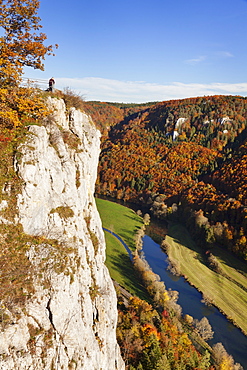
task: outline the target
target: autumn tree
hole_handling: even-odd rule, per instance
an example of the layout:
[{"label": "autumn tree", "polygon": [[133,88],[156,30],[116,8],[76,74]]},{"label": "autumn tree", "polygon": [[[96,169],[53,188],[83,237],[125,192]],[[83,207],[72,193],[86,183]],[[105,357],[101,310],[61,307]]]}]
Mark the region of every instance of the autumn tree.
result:
[{"label": "autumn tree", "polygon": [[221,344],[223,343],[216,343],[213,347],[213,355],[215,359],[217,367],[216,368],[220,370],[243,370],[243,367],[238,363],[234,363],[234,360],[232,356],[228,354],[223,345]]},{"label": "autumn tree", "polygon": [[[25,94],[20,87],[21,77],[23,73],[23,68],[26,66],[42,70],[44,69],[43,61],[46,55],[54,54],[52,45],[45,46],[46,35],[39,30],[43,27],[40,24],[40,19],[37,15],[40,3],[38,0],[0,0],[0,48],[1,52],[0,57],[0,81],[1,85],[0,94],[0,109],[1,113],[0,118],[0,123],[12,123],[14,126],[20,124],[19,119],[22,113],[23,106],[28,105],[33,99],[27,99],[26,105]],[[28,98],[30,98],[30,91]]]},{"label": "autumn tree", "polygon": [[199,321],[200,320],[195,320],[195,326],[196,330],[204,340],[208,340],[213,338],[214,331],[213,333],[212,328],[210,324],[209,323],[208,319],[205,317],[204,317]]},{"label": "autumn tree", "polygon": [[18,78],[21,74],[24,66],[28,66],[42,70],[44,69],[43,61],[46,55],[52,54],[52,45],[46,46],[45,47],[44,42],[47,38],[45,34],[39,31],[42,27],[40,24],[40,19],[37,15],[40,3],[38,0],[0,0],[0,26],[4,34],[0,38],[1,55],[0,60],[0,71],[1,87],[18,82]]},{"label": "autumn tree", "polygon": [[146,214],[144,214],[143,220],[145,225],[149,225],[150,221],[150,216],[147,212]]}]

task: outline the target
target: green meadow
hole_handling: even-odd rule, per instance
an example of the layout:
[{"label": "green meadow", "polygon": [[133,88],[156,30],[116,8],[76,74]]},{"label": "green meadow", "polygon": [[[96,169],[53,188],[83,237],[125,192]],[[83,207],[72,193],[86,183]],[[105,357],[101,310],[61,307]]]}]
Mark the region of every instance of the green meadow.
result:
[{"label": "green meadow", "polygon": [[[106,265],[109,270],[111,277],[132,294],[137,296],[142,299],[150,300],[136,272],[133,267],[132,263],[126,250],[120,241],[109,232],[105,231],[106,249]],[[134,236],[136,232],[143,224],[142,218],[137,215],[133,210],[113,202],[96,198],[96,204],[102,221],[103,227],[112,231],[121,237],[131,250],[135,250]]]},{"label": "green meadow", "polygon": [[143,224],[142,218],[139,216],[132,210],[119,204],[98,198],[96,198],[96,204],[104,227],[118,234],[129,247],[133,252],[135,249],[134,236],[137,231]]}]

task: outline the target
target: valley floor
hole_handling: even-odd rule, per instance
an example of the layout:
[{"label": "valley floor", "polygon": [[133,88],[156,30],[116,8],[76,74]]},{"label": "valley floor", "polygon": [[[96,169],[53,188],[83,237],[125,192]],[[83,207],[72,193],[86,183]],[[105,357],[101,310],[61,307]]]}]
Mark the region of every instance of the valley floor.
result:
[{"label": "valley floor", "polygon": [[218,273],[209,268],[206,263],[205,258],[201,252],[201,250],[191,238],[187,230],[181,224],[170,224],[166,239],[168,246],[167,252],[171,261],[175,262],[180,274],[184,276],[190,283],[203,293],[205,299],[210,301],[236,325],[246,334],[247,332],[246,312],[247,302],[247,273],[246,264],[238,259],[228,252],[216,247],[212,248],[212,254],[216,257],[222,272]]}]

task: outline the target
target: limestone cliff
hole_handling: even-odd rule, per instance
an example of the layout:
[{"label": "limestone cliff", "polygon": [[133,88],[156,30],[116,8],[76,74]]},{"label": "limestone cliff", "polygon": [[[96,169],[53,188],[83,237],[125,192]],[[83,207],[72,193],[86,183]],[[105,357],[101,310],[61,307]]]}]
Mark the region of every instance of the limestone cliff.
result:
[{"label": "limestone cliff", "polygon": [[[87,115],[72,108],[67,112],[63,100],[49,99],[48,103],[55,113],[40,126],[36,125],[29,126],[27,138],[19,147],[19,155],[15,157],[14,166],[18,178],[22,179],[22,185],[17,197],[17,210],[13,223],[13,228],[21,225],[23,234],[34,236],[25,245],[25,254],[30,264],[26,271],[32,281],[31,294],[23,284],[23,293],[28,297],[22,307],[17,299],[16,307],[11,309],[2,305],[2,323],[0,337],[0,370],[74,369],[97,370],[125,369],[116,340],[117,306],[115,291],[107,269],[104,264],[105,256],[105,243],[101,223],[93,198],[100,147],[100,135]],[[7,197],[0,205],[1,210],[9,206]],[[0,222],[7,225],[11,222],[1,216]],[[7,186],[3,190],[6,194],[10,190]]]}]

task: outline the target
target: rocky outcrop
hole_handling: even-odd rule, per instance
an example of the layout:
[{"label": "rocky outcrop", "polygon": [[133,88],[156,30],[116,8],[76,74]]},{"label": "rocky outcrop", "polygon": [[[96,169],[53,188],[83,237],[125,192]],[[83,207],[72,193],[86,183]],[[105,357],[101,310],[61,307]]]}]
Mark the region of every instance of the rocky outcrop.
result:
[{"label": "rocky outcrop", "polygon": [[[72,108],[67,113],[63,100],[49,99],[48,102],[54,113],[40,126],[36,125],[30,126],[27,140],[19,148],[20,155],[15,160],[14,166],[19,178],[23,180],[22,190],[17,197],[17,212],[14,223],[22,225],[24,233],[35,237],[36,242],[29,242],[25,253],[34,269],[32,295],[18,311],[18,315],[2,328],[0,335],[0,370],[74,369],[97,370],[125,369],[116,340],[117,308],[116,294],[107,269],[104,264],[105,258],[105,243],[101,223],[93,198],[100,147],[100,135],[87,115]],[[2,203],[1,207],[6,207],[8,202]]]}]

